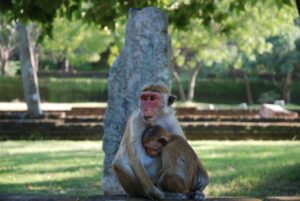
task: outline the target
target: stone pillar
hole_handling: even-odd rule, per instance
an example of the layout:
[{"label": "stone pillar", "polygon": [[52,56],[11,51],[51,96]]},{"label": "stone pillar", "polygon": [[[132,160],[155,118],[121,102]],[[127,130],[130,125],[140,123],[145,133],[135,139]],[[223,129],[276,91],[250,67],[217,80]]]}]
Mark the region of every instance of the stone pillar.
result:
[{"label": "stone pillar", "polygon": [[130,9],[128,23],[126,29],[126,34],[125,45],[112,67],[109,74],[108,105],[107,110],[105,115],[104,126],[103,149],[105,153],[104,168],[104,173],[102,181],[102,189],[104,194],[119,194],[123,192],[112,172],[111,167],[111,163],[117,150],[123,134],[128,117],[138,106],[138,96],[139,92],[144,85],[150,83],[162,83],[171,88],[172,73],[171,56],[171,46],[170,39],[168,35],[168,23],[166,14],[159,9],[154,7],[147,7],[142,9]]}]

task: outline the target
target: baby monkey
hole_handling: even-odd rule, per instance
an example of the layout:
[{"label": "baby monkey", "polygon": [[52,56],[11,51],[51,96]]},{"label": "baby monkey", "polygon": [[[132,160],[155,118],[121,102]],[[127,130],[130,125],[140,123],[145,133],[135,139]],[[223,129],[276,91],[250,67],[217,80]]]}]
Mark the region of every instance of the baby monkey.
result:
[{"label": "baby monkey", "polygon": [[208,175],[201,162],[192,148],[184,138],[178,135],[174,135],[163,128],[159,126],[152,126],[145,129],[143,136],[142,142],[146,152],[148,156],[155,157],[161,157],[161,169],[159,173],[155,179],[154,184],[158,186],[162,190],[166,192],[189,194],[193,199],[201,200],[204,199],[203,190],[207,186],[208,182]]}]

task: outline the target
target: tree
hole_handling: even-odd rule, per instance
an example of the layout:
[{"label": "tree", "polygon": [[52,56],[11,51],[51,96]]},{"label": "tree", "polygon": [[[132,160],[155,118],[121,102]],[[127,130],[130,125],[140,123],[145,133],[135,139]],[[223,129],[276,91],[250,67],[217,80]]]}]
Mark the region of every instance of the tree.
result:
[{"label": "tree", "polygon": [[27,24],[26,28],[28,33],[29,41],[31,52],[33,59],[33,65],[36,71],[38,71],[39,67],[39,55],[40,53],[39,42],[41,35],[41,31],[42,33],[41,27],[38,23],[32,22],[31,22]]},{"label": "tree", "polygon": [[17,25],[18,34],[19,40],[19,54],[21,65],[21,73],[22,77],[23,87],[25,98],[27,104],[28,112],[29,116],[36,118],[41,117],[42,113],[40,106],[40,97],[38,87],[37,73],[35,68],[33,54],[32,55],[32,50],[30,47],[29,36],[26,28],[23,24],[19,22]]},{"label": "tree", "polygon": [[[97,0],[91,0],[87,2],[82,0],[67,0],[63,1],[59,0],[47,0],[43,1],[35,0],[21,0],[17,1],[11,0],[4,0],[0,2],[0,11],[6,14],[11,19],[30,20],[42,23],[44,30],[50,32],[53,26],[53,23],[58,14],[61,16],[66,16],[70,19],[74,18],[74,17],[82,19],[85,21],[94,23],[102,27],[114,28],[120,17],[127,16],[130,8],[141,8],[149,6],[156,6],[166,11],[169,19],[169,22],[177,27],[183,28],[188,25],[191,19],[196,19],[198,18],[203,20],[204,25],[210,26],[211,21],[223,25],[223,31],[231,29],[231,25],[223,23],[224,21],[234,13],[242,13],[248,5],[253,6],[260,2],[259,0],[245,1],[241,0],[231,1],[217,1],[195,0],[185,1],[163,0],[137,1],[129,0],[131,1],[117,0],[113,1]],[[274,0],[270,3],[275,5],[279,8],[285,5],[296,5],[293,0]]]},{"label": "tree", "polygon": [[4,16],[0,16],[0,51],[1,69],[1,73],[4,77],[5,76],[8,74],[9,66],[9,60],[16,48],[16,23],[14,22],[8,23]]},{"label": "tree", "polygon": [[[280,35],[290,36],[295,35],[299,32],[299,28],[295,25],[294,20],[298,17],[296,8],[293,6],[285,5],[280,8],[275,4],[269,2],[267,3],[260,2],[256,4],[256,6],[252,8],[247,7],[244,13],[232,16],[231,23],[239,25],[232,32],[229,39],[231,45],[237,49],[232,54],[233,61],[232,66],[237,69],[238,69],[244,74],[245,86],[247,98],[247,102],[251,104],[253,103],[250,82],[251,77],[263,70],[259,64],[258,59],[261,54],[271,55],[276,54],[274,51],[274,45],[268,38]],[[290,48],[283,45],[279,48]],[[290,41],[294,41],[293,37],[289,37]]]},{"label": "tree", "polygon": [[[180,96],[182,100],[187,100],[191,101],[193,98],[195,82],[198,72],[204,67],[208,67],[217,66],[224,69],[232,68],[233,69],[238,69],[243,73],[243,77],[245,81],[245,85],[247,100],[249,104],[253,104],[250,82],[252,76],[255,72],[255,64],[256,52],[261,53],[271,50],[271,44],[265,40],[268,37],[284,31],[286,32],[293,31],[294,24],[293,21],[297,15],[295,6],[288,5],[281,5],[279,8],[277,2],[249,2],[244,4],[240,12],[233,12],[225,17],[221,22],[216,21],[212,21],[207,25],[203,19],[191,19],[185,30],[177,30],[173,25],[172,34],[172,41],[174,49],[173,54],[173,61],[175,69],[174,73],[174,77],[178,87]],[[215,8],[215,12],[223,13],[232,6],[230,1],[221,1]],[[189,84],[188,91],[184,92],[182,84],[182,79],[187,80]]]},{"label": "tree", "polygon": [[295,65],[300,63],[300,29],[289,35],[279,35],[271,37],[267,40],[272,44],[272,48],[271,52],[267,52],[258,56],[258,64],[263,66],[272,76],[272,80],[275,86],[282,90],[282,97],[286,102],[290,102],[290,92],[292,81],[292,77]]},{"label": "tree", "polygon": [[[182,100],[192,101],[194,97],[195,83],[199,72],[201,67],[213,65],[215,63],[224,61],[229,55],[226,45],[226,35],[219,29],[217,24],[214,23],[209,27],[204,26],[202,19],[195,19],[190,22],[192,23],[187,27],[187,31],[181,31],[175,29],[171,31],[173,33],[172,38],[172,42],[174,50],[173,53],[173,58],[174,70],[173,74],[178,87],[180,96]],[[188,91],[184,92],[181,78],[188,80]]]},{"label": "tree", "polygon": [[112,42],[111,32],[108,30],[99,30],[95,25],[89,24],[91,25],[85,24],[79,20],[70,21],[64,18],[56,18],[54,24],[51,37],[47,36],[44,39],[41,45],[42,47],[42,54],[43,58],[49,58],[53,61],[59,62],[63,63],[63,71],[69,71],[69,65],[79,65],[83,63],[92,62],[97,62],[100,58],[100,54],[107,49]]}]

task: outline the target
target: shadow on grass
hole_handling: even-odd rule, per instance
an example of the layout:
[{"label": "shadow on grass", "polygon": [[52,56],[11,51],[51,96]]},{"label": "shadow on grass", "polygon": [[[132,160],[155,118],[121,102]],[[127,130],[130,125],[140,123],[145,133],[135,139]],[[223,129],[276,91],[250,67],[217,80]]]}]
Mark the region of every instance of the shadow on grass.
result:
[{"label": "shadow on grass", "polygon": [[262,197],[266,195],[269,196],[287,196],[300,195],[300,163],[297,164],[285,166],[273,171],[272,170],[261,179],[260,183],[256,186],[255,186],[253,190],[260,193],[256,196]]},{"label": "shadow on grass", "polygon": [[272,146],[266,145],[259,147],[251,147],[235,146],[229,149],[225,146],[222,148],[217,148],[206,153],[204,152],[203,162],[209,172],[210,178],[210,183],[207,189],[208,195],[239,196],[259,197],[289,195],[300,195],[300,161],[299,154],[300,148],[297,143],[294,145]]},{"label": "shadow on grass", "polygon": [[46,194],[51,195],[58,194],[62,194],[75,196],[86,197],[93,195],[99,194],[101,193],[100,188],[101,190],[100,181],[100,175],[96,174],[88,177],[77,177],[79,178],[74,177],[59,181],[59,180],[46,181],[38,182],[22,183],[4,184],[0,183],[0,193],[24,194],[42,194],[42,195]]},{"label": "shadow on grass", "polygon": [[79,151],[74,151],[47,152],[21,153],[8,155],[1,161],[0,172],[0,193],[43,194],[63,194],[81,196],[86,196],[100,194],[100,190],[101,188],[100,183],[102,175],[102,159],[99,153],[95,153],[91,150],[85,151]]},{"label": "shadow on grass", "polygon": [[[208,195],[263,197],[275,195],[300,195],[300,157],[299,159],[300,148],[299,143],[288,143],[284,142],[278,143],[244,142],[229,143],[227,142],[204,142],[202,143],[194,143],[194,146],[210,175],[211,180],[207,190]],[[22,152],[14,153],[9,150],[0,152],[1,163],[0,170],[0,193],[57,194],[62,194],[80,196],[86,197],[92,195],[100,194],[100,185],[103,163],[103,153],[97,148],[79,149],[76,144],[69,145],[65,142],[62,146],[70,146],[70,150],[58,150],[52,149],[53,146],[58,147],[63,144],[48,143],[45,148],[40,151],[34,149],[30,150],[31,143],[27,146],[27,150],[35,152]]]}]

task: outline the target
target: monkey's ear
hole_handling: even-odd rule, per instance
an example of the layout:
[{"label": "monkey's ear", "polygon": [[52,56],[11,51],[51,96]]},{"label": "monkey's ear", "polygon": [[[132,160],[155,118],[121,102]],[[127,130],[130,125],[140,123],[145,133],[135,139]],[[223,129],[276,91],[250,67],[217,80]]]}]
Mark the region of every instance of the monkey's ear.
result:
[{"label": "monkey's ear", "polygon": [[161,146],[166,146],[167,142],[167,139],[164,137],[160,137],[157,141],[163,145]]},{"label": "monkey's ear", "polygon": [[175,102],[176,98],[176,96],[174,95],[170,95],[168,98],[168,106],[170,106]]}]

